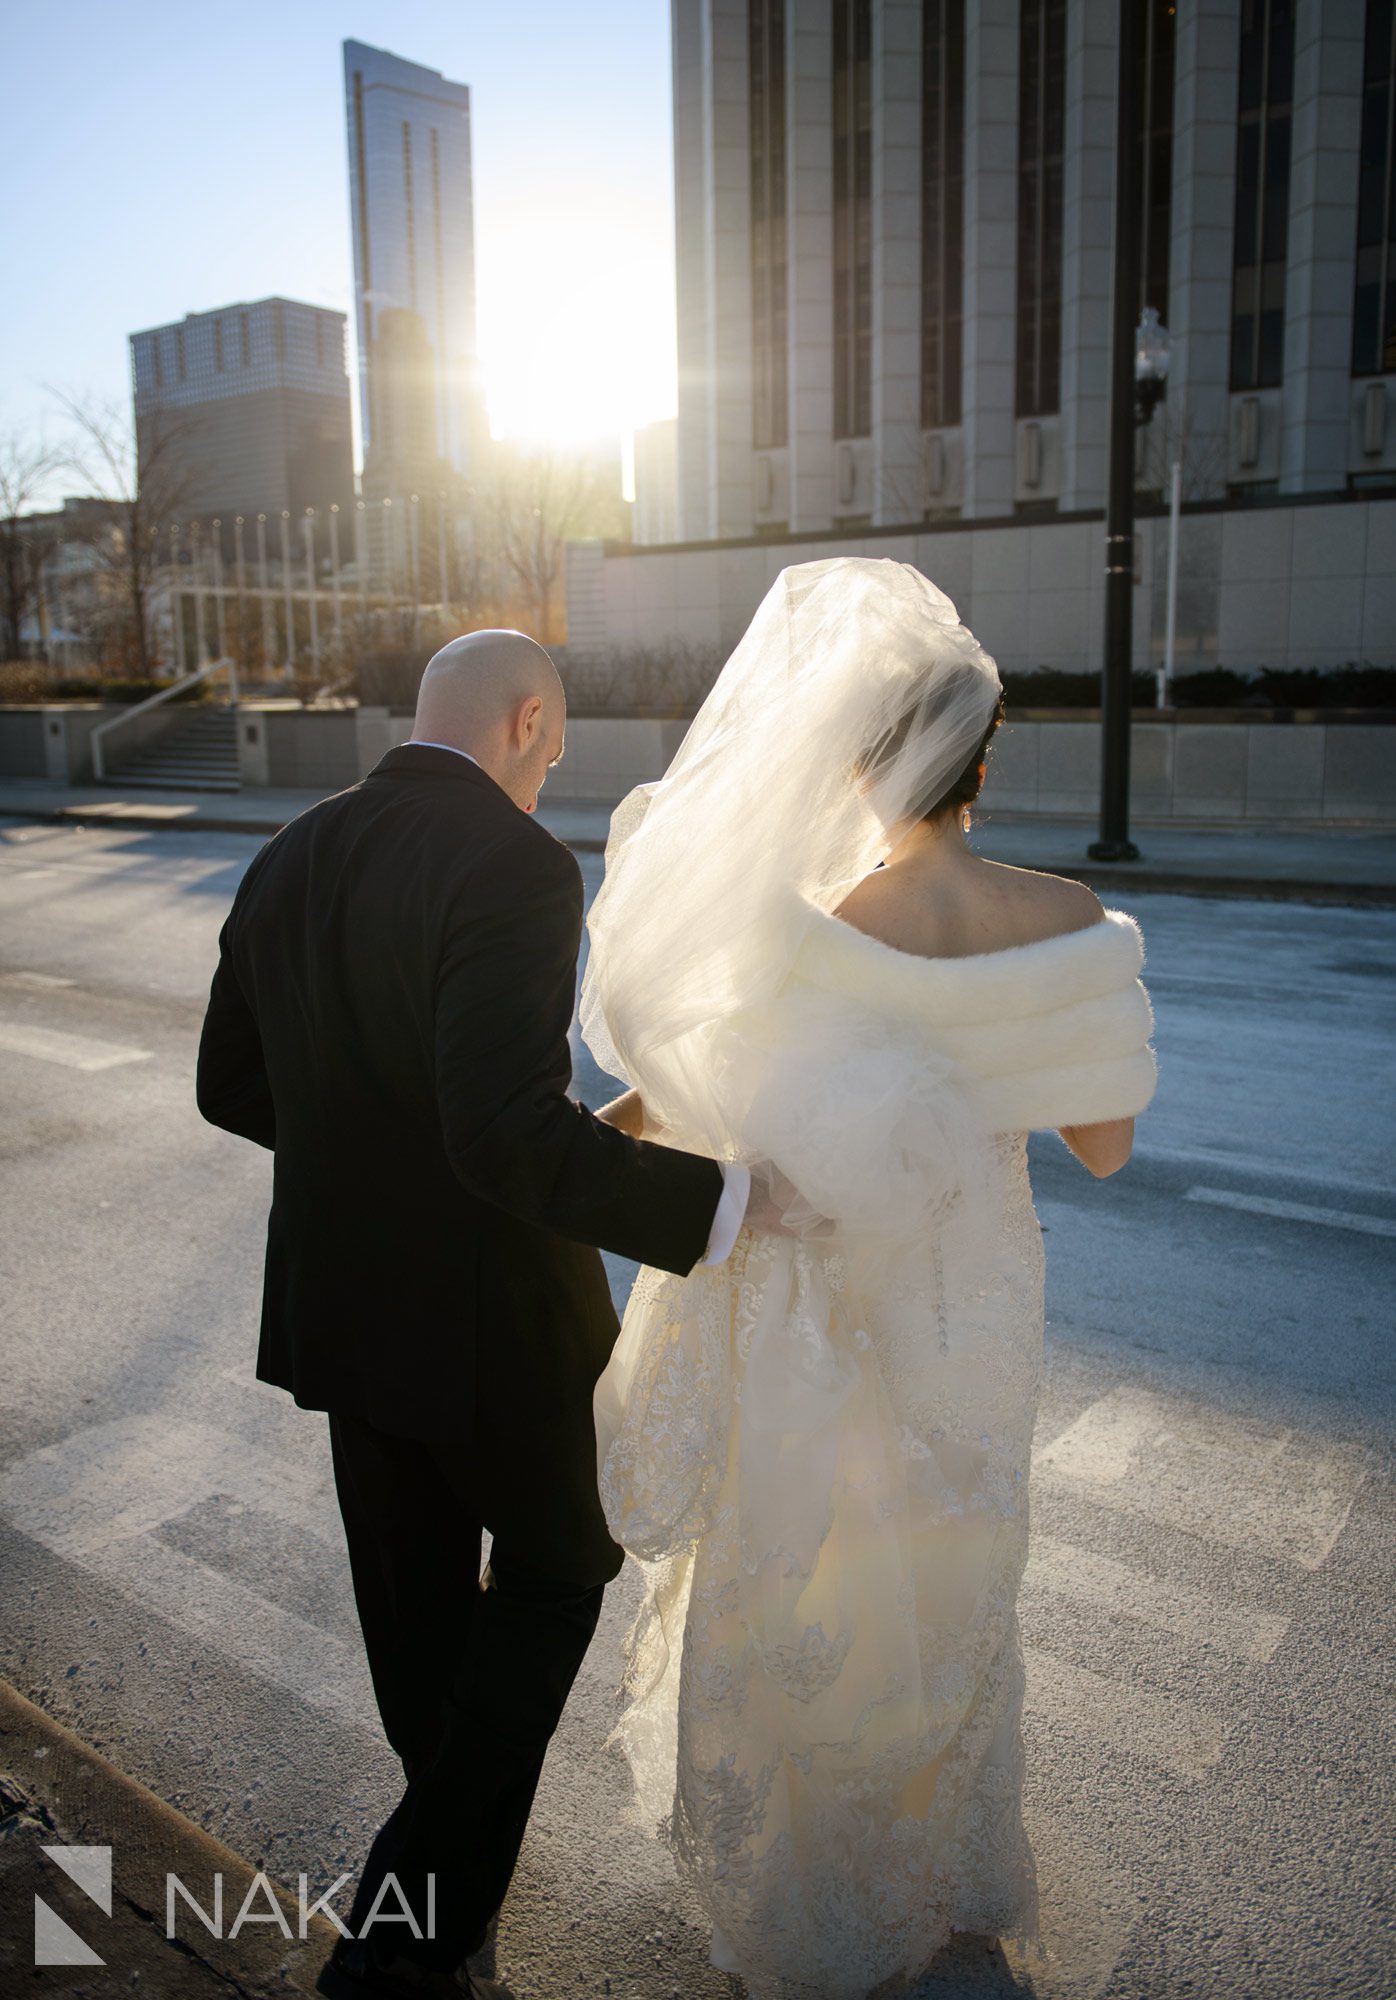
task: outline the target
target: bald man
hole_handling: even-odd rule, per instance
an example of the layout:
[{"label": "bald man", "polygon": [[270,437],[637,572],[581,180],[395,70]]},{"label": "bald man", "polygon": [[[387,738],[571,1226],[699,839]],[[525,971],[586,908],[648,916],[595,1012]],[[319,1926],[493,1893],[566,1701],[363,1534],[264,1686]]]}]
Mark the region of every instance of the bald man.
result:
[{"label": "bald man", "polygon": [[[546,1749],[622,1558],[607,1532],[596,1489],[592,1392],[618,1331],[598,1247],[681,1273],[731,1250],[750,1192],[742,1171],[633,1139],[570,1099],[570,1030],[584,899],[576,860],[533,818],[544,779],[564,751],[565,695],[548,653],[520,633],[486,631],[453,641],[427,665],[412,736],[356,786],[311,808],[270,841],[247,870],[224,928],[198,1060],[198,1104],[205,1118],[275,1152],[257,1376],[326,1413],[361,1625],[385,1733],[402,1760],[408,1788],[372,1847],[343,1939],[320,1977],[331,1996],[505,1995],[464,1965],[483,1943],[514,1868]],[[493,1535],[489,1567],[480,1578],[483,1532]]]}]

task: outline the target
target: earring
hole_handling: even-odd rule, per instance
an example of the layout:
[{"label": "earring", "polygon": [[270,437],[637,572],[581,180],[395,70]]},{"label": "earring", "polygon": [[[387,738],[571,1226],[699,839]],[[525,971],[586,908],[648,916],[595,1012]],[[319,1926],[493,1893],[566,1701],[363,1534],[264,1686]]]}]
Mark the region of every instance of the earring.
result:
[{"label": "earring", "polygon": [[961,822],[962,830],[966,835],[970,831],[971,825],[971,808],[966,804],[962,809]]}]

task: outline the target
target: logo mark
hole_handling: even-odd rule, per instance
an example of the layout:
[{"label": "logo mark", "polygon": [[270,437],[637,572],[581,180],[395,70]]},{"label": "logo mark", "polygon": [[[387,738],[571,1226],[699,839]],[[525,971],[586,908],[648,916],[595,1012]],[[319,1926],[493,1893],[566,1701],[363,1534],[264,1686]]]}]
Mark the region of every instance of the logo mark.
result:
[{"label": "logo mark", "polygon": [[[85,1943],[63,1918],[36,1894],[34,1914],[34,1962],[36,1966],[51,1965],[103,1966],[106,1962]],[[112,1913],[112,1848],[108,1846],[78,1846],[44,1845],[42,1850],[109,1918]]]}]

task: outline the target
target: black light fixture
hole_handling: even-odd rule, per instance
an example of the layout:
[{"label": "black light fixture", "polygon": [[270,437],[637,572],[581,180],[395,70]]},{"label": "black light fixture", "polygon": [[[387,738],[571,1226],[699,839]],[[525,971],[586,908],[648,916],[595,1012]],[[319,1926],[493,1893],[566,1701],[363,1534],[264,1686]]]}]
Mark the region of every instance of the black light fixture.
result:
[{"label": "black light fixture", "polygon": [[1122,0],[1118,8],[1118,46],[1114,240],[1111,311],[1108,472],[1105,548],[1105,615],[1101,694],[1102,765],[1098,838],[1087,848],[1090,859],[1112,862],[1137,861],[1140,852],[1129,836],[1129,774],[1131,707],[1135,444],[1140,388],[1137,366],[1138,343],[1134,317],[1139,291],[1137,108],[1136,62],[1137,16],[1135,0]]}]

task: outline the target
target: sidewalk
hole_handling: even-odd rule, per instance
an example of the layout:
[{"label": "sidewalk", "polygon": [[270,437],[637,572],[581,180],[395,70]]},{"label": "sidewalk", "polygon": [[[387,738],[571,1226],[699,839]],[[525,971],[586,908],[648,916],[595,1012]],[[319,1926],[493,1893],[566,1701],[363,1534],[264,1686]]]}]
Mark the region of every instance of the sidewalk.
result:
[{"label": "sidewalk", "polygon": [[[291,2000],[310,1993],[337,1934],[324,1915],[312,1915],[302,1942],[298,1904],[281,1889],[276,1896],[291,1936],[270,1919],[269,1885],[252,1867],[0,1680],[0,1993],[28,1992],[74,2000],[132,1990],[153,2000]],[[221,1875],[221,1936],[214,1936],[167,1882],[172,1874],[207,1911],[213,1911]],[[250,1917],[234,1937],[228,1935],[251,1892]],[[168,1936],[168,1898],[174,1893],[174,1936]],[[46,1848],[68,1855],[68,1870]]]},{"label": "sidewalk", "polygon": [[[992,859],[1074,877],[1117,893],[1120,889],[1396,907],[1396,832],[1357,830],[1274,830],[1221,824],[1203,828],[1143,823],[1132,830],[1142,858],[1132,865],[1090,862],[1086,851],[1095,831],[1092,821],[993,815],[987,808],[973,837],[976,848]],[[203,794],[57,786],[39,779],[0,778],[0,816],[129,828],[241,833],[265,839],[322,795],[312,790],[250,790],[232,794]],[[612,808],[609,803],[551,800],[545,796],[539,820],[578,853],[603,852]]]}]

